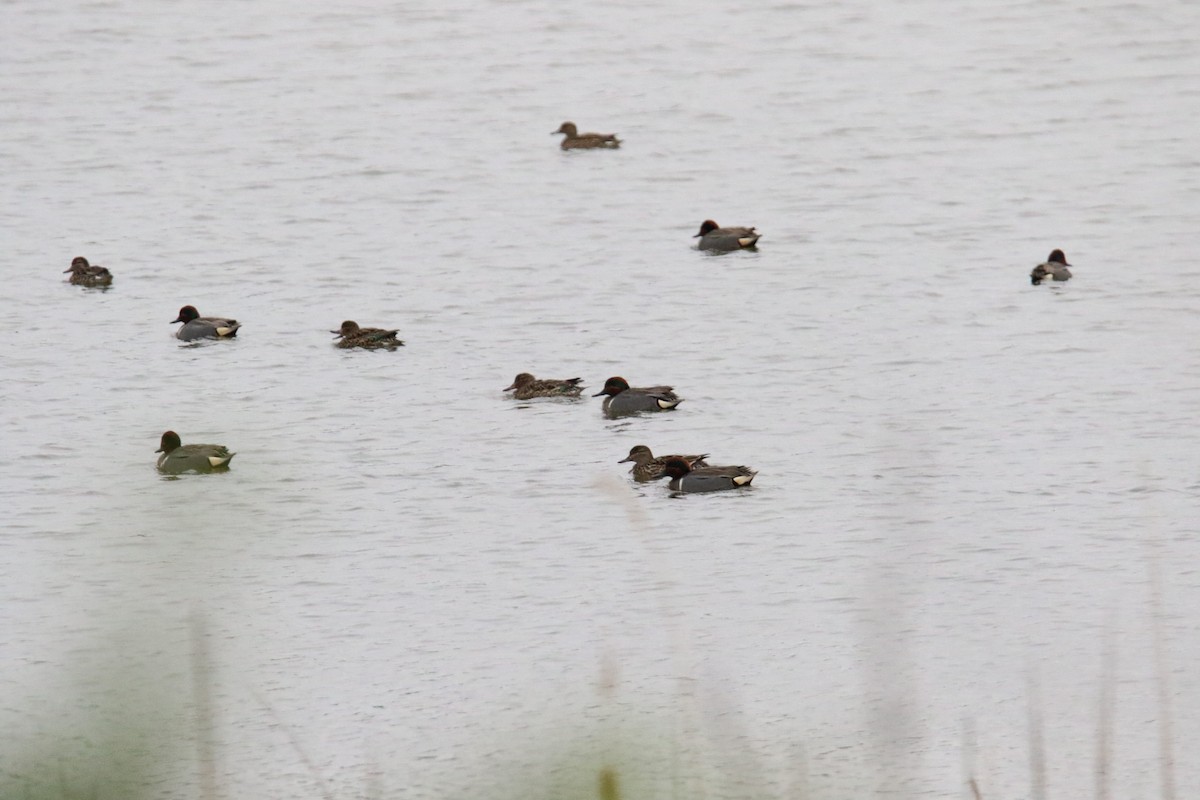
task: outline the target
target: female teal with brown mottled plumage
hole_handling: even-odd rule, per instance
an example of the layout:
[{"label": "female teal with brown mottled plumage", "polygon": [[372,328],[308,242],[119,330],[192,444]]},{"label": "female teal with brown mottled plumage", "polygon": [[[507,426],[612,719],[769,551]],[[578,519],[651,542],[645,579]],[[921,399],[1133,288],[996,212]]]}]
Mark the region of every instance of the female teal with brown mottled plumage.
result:
[{"label": "female teal with brown mottled plumage", "polygon": [[519,373],[510,386],[502,391],[514,391],[514,399],[521,400],[548,397],[561,397],[578,398],[582,392],[581,378],[561,379],[536,379],[531,373]]},{"label": "female teal with brown mottled plumage", "polygon": [[628,456],[617,463],[635,462],[630,471],[636,481],[645,482],[661,479],[665,474],[665,466],[667,461],[677,459],[685,461],[693,468],[707,466],[705,460],[709,454],[689,455],[667,455],[656,458],[649,447],[644,445],[637,445],[630,449]]},{"label": "female teal with brown mottled plumage", "polygon": [[566,121],[561,124],[560,128],[550,135],[564,134],[564,138],[560,145],[562,149],[614,149],[619,148],[621,142],[614,134],[578,133],[576,125],[572,122]]},{"label": "female teal with brown mottled plumage", "polygon": [[340,339],[336,346],[343,349],[357,348],[366,349],[384,349],[393,350],[399,346],[403,346],[404,342],[397,339],[398,330],[390,330],[368,327],[360,327],[355,321],[346,320],[341,325],[339,330],[330,332],[336,334],[335,339]]},{"label": "female teal with brown mottled plumage", "polygon": [[73,259],[70,268],[62,274],[72,273],[68,283],[91,288],[97,288],[111,286],[113,279],[111,272],[106,267],[90,264],[87,258],[80,256]]}]

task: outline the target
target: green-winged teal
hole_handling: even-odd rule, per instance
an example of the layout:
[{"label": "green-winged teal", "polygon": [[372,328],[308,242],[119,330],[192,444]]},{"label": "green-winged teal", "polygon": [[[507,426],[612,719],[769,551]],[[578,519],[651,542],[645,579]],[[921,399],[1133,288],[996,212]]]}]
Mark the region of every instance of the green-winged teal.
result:
[{"label": "green-winged teal", "polygon": [[69,283],[90,288],[106,287],[111,285],[113,280],[111,272],[106,267],[90,265],[87,258],[81,256],[73,258],[70,269],[65,270],[63,274],[71,273]]},{"label": "green-winged teal", "polygon": [[619,147],[621,142],[614,134],[578,133],[576,125],[572,122],[567,121],[562,123],[559,129],[551,134],[565,134],[564,138],[560,145],[562,149],[586,149],[601,148],[614,149]]},{"label": "green-winged teal", "polygon": [[580,396],[582,389],[581,378],[559,379],[536,379],[531,373],[520,373],[515,378],[511,385],[502,391],[513,391],[515,400],[525,400],[544,397],[563,397],[576,398]]},{"label": "green-winged teal", "polygon": [[691,455],[668,455],[655,457],[649,447],[644,445],[637,445],[630,449],[628,456],[617,463],[635,462],[630,471],[635,480],[640,482],[655,481],[665,476],[665,465],[668,460],[676,459],[684,461],[692,468],[708,466],[704,460],[709,454]]},{"label": "green-winged teal", "polygon": [[157,468],[164,473],[205,472],[221,471],[227,468],[235,453],[230,453],[226,446],[209,444],[196,444],[182,445],[179,435],[173,431],[166,431],[162,435],[159,449],[154,452],[161,453],[157,461]]},{"label": "green-winged teal", "polygon": [[397,339],[398,330],[390,330],[368,327],[361,327],[354,321],[345,319],[338,330],[330,332],[336,334],[334,339],[340,339],[336,346],[340,348],[384,349],[393,350],[398,346],[403,346],[404,342]]},{"label": "green-winged teal", "polygon": [[698,233],[692,237],[701,239],[698,245],[700,250],[717,251],[732,251],[745,248],[754,248],[760,236],[753,227],[720,227],[712,220],[705,220],[702,224]]},{"label": "green-winged teal", "polygon": [[184,323],[176,333],[176,337],[181,340],[188,341],[205,338],[224,339],[236,337],[240,325],[236,320],[217,317],[201,317],[194,306],[187,305],[180,309],[177,317],[171,323]]},{"label": "green-winged teal", "polygon": [[1039,285],[1044,281],[1067,281],[1073,276],[1068,267],[1072,266],[1067,262],[1063,250],[1055,249],[1050,254],[1047,261],[1034,267],[1031,273],[1031,285]]},{"label": "green-winged teal", "polygon": [[632,388],[624,378],[613,376],[606,381],[602,390],[592,397],[607,395],[603,402],[602,411],[609,416],[619,416],[635,413],[673,410],[682,401],[674,392],[673,387],[667,386]]},{"label": "green-winged teal", "polygon": [[739,488],[750,484],[757,472],[744,466],[712,466],[693,469],[685,460],[676,458],[667,460],[664,468],[665,474],[671,477],[669,490],[679,492],[706,492]]}]

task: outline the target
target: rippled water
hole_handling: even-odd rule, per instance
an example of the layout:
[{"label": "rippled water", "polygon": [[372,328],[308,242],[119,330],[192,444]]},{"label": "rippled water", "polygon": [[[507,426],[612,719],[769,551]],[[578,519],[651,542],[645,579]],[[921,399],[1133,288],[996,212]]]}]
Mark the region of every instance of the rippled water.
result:
[{"label": "rippled water", "polygon": [[[1184,3],[768,4],[735,9],[679,3],[572,5],[533,1],[305,7],[290,3],[5,3],[1,159],[5,174],[2,422],[0,608],[0,775],[27,788],[122,736],[150,738],[141,772],[122,776],[152,796],[343,797],[547,796],[605,763],[617,764],[626,796],[960,797],[971,775],[989,800],[1030,793],[1030,706],[1040,713],[1050,796],[1091,792],[1100,708],[1113,713],[1113,796],[1160,798],[1160,731],[1171,730],[1177,796],[1200,792],[1200,706],[1197,557],[1198,234],[1198,6]],[[519,372],[586,379],[589,396],[611,375],[674,386],[686,400],[676,413],[608,421],[597,400],[515,403],[499,391]],[[634,485],[618,461],[636,443],[759,468],[752,490],[673,499],[663,485]],[[152,468],[159,435],[166,429],[238,451],[229,474],[164,480]],[[180,347],[169,322],[184,303],[243,322],[237,341]],[[705,217],[762,231],[759,252],[704,256],[689,239]],[[339,352],[327,332],[345,319],[402,329],[397,353]],[[624,138],[621,151],[563,153],[549,134],[565,119]],[[1030,287],[1027,272],[1055,246],[1065,250],[1077,277],[1062,287]],[[111,291],[86,291],[61,282],[75,254],[114,271]]]}]

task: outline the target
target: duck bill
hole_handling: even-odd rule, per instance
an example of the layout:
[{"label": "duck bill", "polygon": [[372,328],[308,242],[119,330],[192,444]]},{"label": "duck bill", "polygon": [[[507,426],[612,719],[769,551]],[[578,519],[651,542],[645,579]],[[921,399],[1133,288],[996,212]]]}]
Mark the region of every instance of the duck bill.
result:
[{"label": "duck bill", "polygon": [[64,270],[63,274],[65,274],[70,273],[74,271],[74,268],[70,268],[66,270]]},{"label": "duck bill", "polygon": [[336,334],[331,338],[336,339],[341,338],[345,335],[342,332],[338,331],[330,331],[330,333]]},{"label": "duck bill", "polygon": [[593,397],[597,397],[602,396],[608,394],[606,393],[608,392],[603,390],[591,396]]},{"label": "duck bill", "polygon": [[179,323],[184,321],[181,317],[177,317],[171,321],[172,325],[174,323]]},{"label": "duck bill", "polygon": [[628,457],[623,459],[615,463],[625,463],[632,462],[634,459]]},{"label": "duck bill", "polygon": [[516,383],[504,388],[502,391],[506,392],[514,390],[516,387]]}]

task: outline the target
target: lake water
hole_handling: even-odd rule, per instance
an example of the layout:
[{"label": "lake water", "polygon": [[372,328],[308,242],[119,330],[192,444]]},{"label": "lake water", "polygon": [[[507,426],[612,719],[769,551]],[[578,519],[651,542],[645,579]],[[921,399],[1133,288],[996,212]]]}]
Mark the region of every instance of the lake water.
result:
[{"label": "lake water", "polygon": [[[1114,798],[1196,797],[1200,791],[1200,558],[1197,406],[1200,398],[1199,4],[1182,2],[768,3],[737,8],[687,3],[221,3],[5,2],[0,157],[4,175],[0,506],[0,780],[5,796],[275,798],[595,797],[599,770],[615,769],[622,797],[737,798],[966,797],[973,777],[983,799],[1092,796],[1097,762]],[[664,484],[635,485],[619,461],[635,443],[760,469],[751,490],[673,498]],[[592,395],[610,375],[675,387],[686,400],[675,413],[607,421]],[[238,451],[228,474],[161,478],[153,454],[164,429]],[[169,322],[184,303],[243,323],[236,341],[181,347]],[[586,379],[585,400],[516,403],[500,391],[519,372]],[[393,353],[337,351],[328,332],[344,319],[399,329],[408,346]],[[701,255],[691,238],[705,218],[761,231],[758,252]],[[551,132],[564,120],[625,139],[617,152],[562,152]],[[80,290],[60,274],[80,254],[114,271],[111,291]],[[1075,267],[1069,284],[1032,288],[1027,273],[1058,246]]]}]

